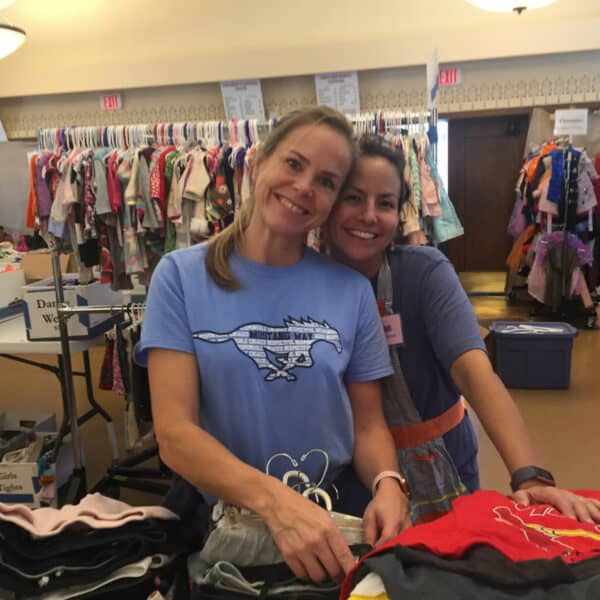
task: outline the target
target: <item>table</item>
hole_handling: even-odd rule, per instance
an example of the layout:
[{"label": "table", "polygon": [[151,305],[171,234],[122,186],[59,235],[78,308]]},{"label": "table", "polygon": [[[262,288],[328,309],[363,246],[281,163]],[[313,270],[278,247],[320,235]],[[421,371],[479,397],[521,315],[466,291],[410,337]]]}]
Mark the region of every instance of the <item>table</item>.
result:
[{"label": "table", "polygon": [[[116,432],[112,418],[97,402],[94,397],[89,354],[89,348],[104,343],[104,336],[83,340],[73,340],[69,342],[70,353],[83,353],[84,372],[73,371],[73,375],[85,377],[87,396],[91,409],[79,417],[75,414],[71,415],[66,395],[61,343],[59,339],[52,341],[31,341],[27,339],[24,317],[20,314],[0,323],[0,357],[37,367],[51,372],[59,379],[63,409],[63,415],[54,450],[54,460],[65,435],[70,431],[70,422],[72,418],[77,418],[77,423],[82,424],[98,414],[106,421],[108,434],[114,461],[119,460],[119,453]],[[68,500],[75,500],[86,488],[84,467],[82,467],[79,479],[68,494]],[[58,366],[36,361],[20,356],[22,354],[32,355],[43,354],[56,354],[58,362]],[[82,452],[77,443],[74,440],[74,452]]]}]

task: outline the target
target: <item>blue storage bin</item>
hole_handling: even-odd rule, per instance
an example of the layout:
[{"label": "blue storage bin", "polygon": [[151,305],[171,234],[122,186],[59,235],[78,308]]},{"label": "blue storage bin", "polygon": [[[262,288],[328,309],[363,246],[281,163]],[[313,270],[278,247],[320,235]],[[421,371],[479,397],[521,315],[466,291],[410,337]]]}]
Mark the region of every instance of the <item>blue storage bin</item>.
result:
[{"label": "blue storage bin", "polygon": [[494,336],[495,346],[495,367],[499,376],[508,388],[552,389],[567,389],[570,384],[571,360],[573,340],[579,331],[568,323],[558,322],[511,322],[501,321],[492,323],[490,330]]}]

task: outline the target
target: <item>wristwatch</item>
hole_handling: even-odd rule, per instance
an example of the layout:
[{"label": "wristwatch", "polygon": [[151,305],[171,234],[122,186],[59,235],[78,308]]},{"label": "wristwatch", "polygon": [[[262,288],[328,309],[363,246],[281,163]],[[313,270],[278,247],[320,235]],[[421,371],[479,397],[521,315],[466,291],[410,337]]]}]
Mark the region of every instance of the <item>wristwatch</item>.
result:
[{"label": "wristwatch", "polygon": [[513,472],[510,481],[510,486],[513,492],[517,491],[522,483],[529,480],[536,480],[546,485],[552,486],[556,486],[556,483],[552,474],[548,471],[539,467],[531,465],[520,468]]},{"label": "wristwatch", "polygon": [[371,491],[373,496],[375,496],[377,489],[379,483],[385,478],[391,478],[395,479],[400,487],[402,492],[410,499],[410,493],[407,481],[405,477],[400,473],[396,471],[390,471],[386,470],[381,472],[374,478]]}]

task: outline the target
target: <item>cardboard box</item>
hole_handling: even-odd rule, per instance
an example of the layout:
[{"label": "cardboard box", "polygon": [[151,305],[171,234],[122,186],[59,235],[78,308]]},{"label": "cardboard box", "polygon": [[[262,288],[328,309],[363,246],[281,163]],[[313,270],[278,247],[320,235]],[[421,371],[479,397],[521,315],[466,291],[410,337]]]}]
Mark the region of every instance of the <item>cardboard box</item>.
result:
[{"label": "cardboard box", "polygon": [[20,268],[13,271],[0,272],[0,321],[4,319],[9,318],[23,311],[23,287],[25,283],[24,273]]},{"label": "cardboard box", "polygon": [[[27,284],[48,278],[52,278],[53,274],[52,267],[52,256],[50,251],[46,250],[28,251],[22,258],[21,265],[25,276],[25,280]],[[75,258],[73,254],[60,254],[59,259],[62,273],[74,272],[78,270]]]},{"label": "cardboard box", "polygon": [[[40,494],[41,488],[39,480],[39,467],[37,462],[9,463],[0,463],[0,502],[7,503],[22,503],[34,508],[40,506]],[[10,411],[0,413],[0,432],[28,432],[33,431],[38,434],[55,432],[57,427],[55,415],[46,413],[40,413]]]},{"label": "cardboard box", "polygon": [[[56,298],[53,279],[46,279],[24,287],[24,314],[28,340],[46,341],[59,339],[58,317],[56,310]],[[113,291],[109,284],[104,284],[97,281],[83,285],[71,283],[77,280],[77,274],[64,274],[64,301],[71,306],[120,305],[124,302],[122,293]],[[108,329],[116,322],[121,319],[122,315],[101,314],[81,314],[70,317],[67,322],[68,332],[71,339],[86,339],[96,337]]]}]

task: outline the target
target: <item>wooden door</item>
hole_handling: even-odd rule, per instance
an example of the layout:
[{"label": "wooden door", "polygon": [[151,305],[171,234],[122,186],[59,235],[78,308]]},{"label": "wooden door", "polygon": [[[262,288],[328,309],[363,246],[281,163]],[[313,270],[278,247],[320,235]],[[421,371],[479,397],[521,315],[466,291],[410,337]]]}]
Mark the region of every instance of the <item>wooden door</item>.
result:
[{"label": "wooden door", "polygon": [[449,242],[448,255],[457,271],[483,271],[504,270],[504,263],[513,241],[506,232],[515,198],[515,185],[523,156],[529,119],[528,115],[507,115],[503,116],[454,120],[449,120],[449,193],[465,231],[465,235]]}]

